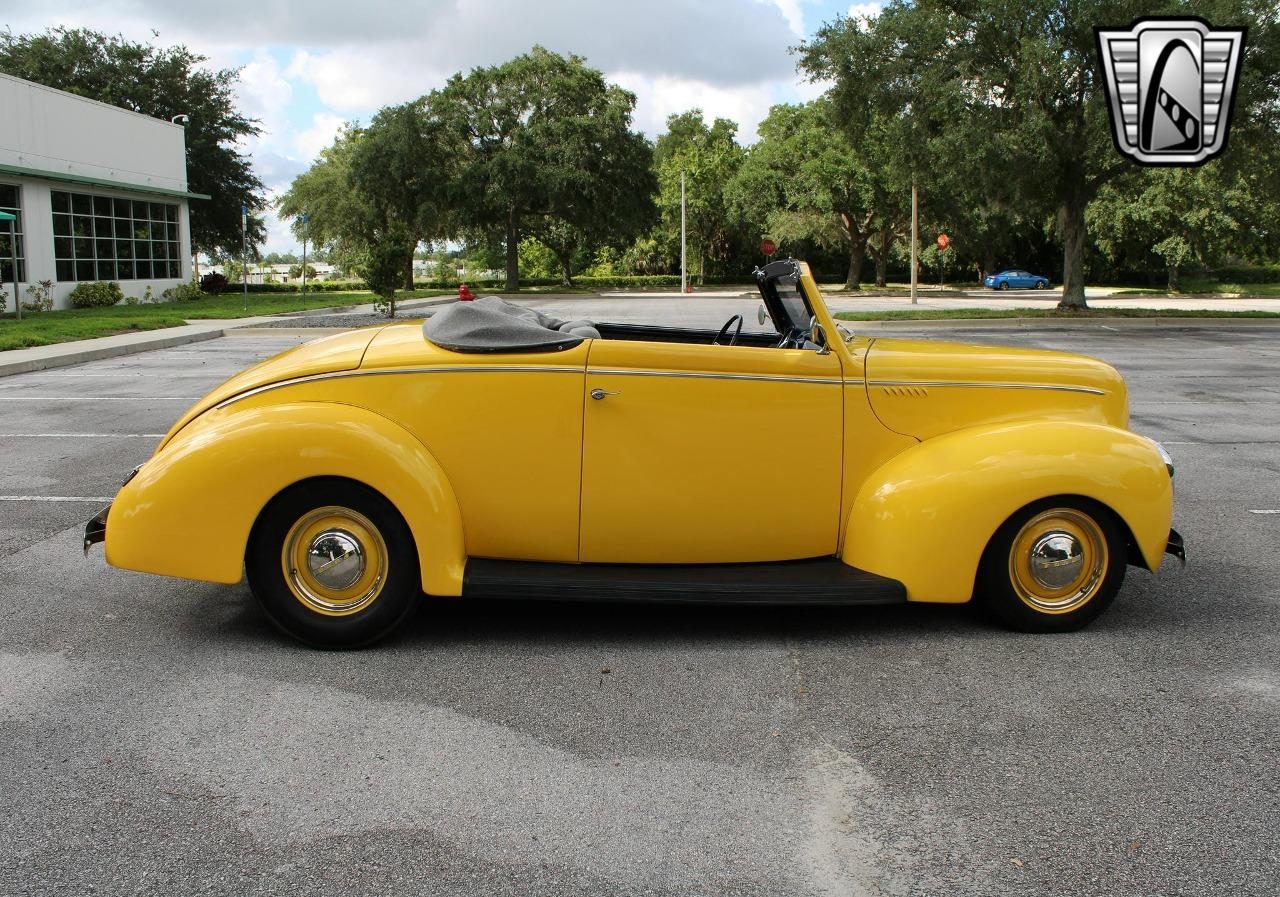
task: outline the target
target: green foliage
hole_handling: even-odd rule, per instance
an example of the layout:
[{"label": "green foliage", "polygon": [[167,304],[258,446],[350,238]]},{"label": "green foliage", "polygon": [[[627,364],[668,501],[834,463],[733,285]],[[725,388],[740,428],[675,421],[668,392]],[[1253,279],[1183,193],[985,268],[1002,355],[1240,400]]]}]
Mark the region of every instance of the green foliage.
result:
[{"label": "green foliage", "polygon": [[[288,274],[290,280],[302,278],[304,272],[304,267],[300,264],[295,264],[290,267]],[[314,267],[309,264],[305,266],[305,275],[308,280],[313,280],[316,276],[316,271]]]},{"label": "green foliage", "polygon": [[112,282],[102,281],[100,282],[84,282],[77,285],[69,294],[70,305],[74,308],[90,308],[103,307],[115,305],[123,300],[124,296],[119,284]]},{"label": "green foliage", "polygon": [[229,285],[229,281],[227,276],[218,272],[209,272],[201,277],[199,283],[199,288],[202,292],[214,295],[218,295],[228,289]]},{"label": "green foliage", "polygon": [[199,285],[189,282],[185,282],[163,291],[161,295],[167,301],[189,302],[198,300],[206,296],[206,291]]},{"label": "green foliage", "polygon": [[[185,128],[188,186],[191,191],[210,195],[212,199],[190,203],[192,250],[211,254],[222,248],[239,247],[241,239],[241,207],[260,208],[264,186],[252,171],[248,157],[237,151],[237,142],[258,135],[258,125],[236,109],[237,70],[206,68],[207,59],[181,46],[160,48],[85,29],[56,27],[39,34],[0,33],[0,72],[49,86],[167,121],[179,114],[190,116]],[[249,239],[254,246],[266,238],[262,222],[251,219]]]},{"label": "green foliage", "polygon": [[527,281],[533,279],[547,279],[555,277],[557,273],[558,263],[557,256],[552,250],[535,238],[528,237],[520,241],[519,248],[519,262],[522,279]]},{"label": "green foliage", "polygon": [[[654,156],[659,188],[658,203],[664,230],[679,240],[681,208],[681,174],[684,173],[687,240],[689,268],[705,279],[709,262],[725,260],[731,243],[730,235],[731,215],[725,194],[726,188],[743,162],[746,153],[736,140],[737,125],[730,120],[718,118],[708,127],[699,108],[667,118],[668,131],[658,138]],[[675,246],[676,264],[679,257],[679,242]]]},{"label": "green foliage", "polygon": [[367,249],[363,269],[364,278],[370,290],[382,300],[376,304],[379,311],[390,317],[395,317],[395,292],[401,286],[406,265],[412,262],[412,247],[409,242],[408,229],[398,222],[391,225],[384,236]]},{"label": "green foliage", "polygon": [[22,304],[23,309],[39,312],[44,312],[52,310],[53,306],[52,292],[53,282],[49,280],[42,280],[28,285],[25,291],[27,298]]}]

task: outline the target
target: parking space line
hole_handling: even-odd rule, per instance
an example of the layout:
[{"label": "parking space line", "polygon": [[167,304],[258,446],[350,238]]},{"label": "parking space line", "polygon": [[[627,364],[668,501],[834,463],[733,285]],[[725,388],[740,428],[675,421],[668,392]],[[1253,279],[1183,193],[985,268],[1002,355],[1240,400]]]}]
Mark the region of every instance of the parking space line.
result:
[{"label": "parking space line", "polygon": [[1280,509],[1252,509],[1248,512],[1258,515],[1273,515],[1280,514]]},{"label": "parking space line", "polygon": [[91,402],[106,401],[176,401],[191,402],[198,401],[200,397],[169,396],[165,397],[146,396],[15,396],[0,395],[0,401],[22,401],[43,402],[64,401]]},{"label": "parking space line", "polygon": [[161,438],[166,434],[160,433],[128,434],[111,433],[0,433],[0,438]]},{"label": "parking space line", "polygon": [[95,503],[112,503],[113,498],[105,497],[61,496],[27,496],[0,496],[0,501],[17,502],[72,502]]}]

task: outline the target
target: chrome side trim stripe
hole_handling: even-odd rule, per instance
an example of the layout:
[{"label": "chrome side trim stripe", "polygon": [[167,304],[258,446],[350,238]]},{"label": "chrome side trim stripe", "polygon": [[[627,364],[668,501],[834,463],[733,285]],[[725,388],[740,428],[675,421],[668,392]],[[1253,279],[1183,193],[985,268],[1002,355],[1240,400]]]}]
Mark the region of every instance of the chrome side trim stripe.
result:
[{"label": "chrome side trim stripe", "polygon": [[1020,389],[1075,392],[1096,395],[1105,395],[1105,391],[1097,388],[1081,386],[1049,384],[1035,384],[969,381],[890,380],[868,380],[867,386],[954,387],[1006,389]]},{"label": "chrome side trim stripe", "polygon": [[515,366],[488,365],[484,366],[437,366],[372,370],[354,370],[311,375],[293,378],[257,387],[224,400],[213,407],[220,409],[237,402],[272,390],[314,382],[359,377],[410,374],[453,373],[514,373],[519,372],[584,374],[583,368],[562,366]]},{"label": "chrome side trim stripe", "polygon": [[645,370],[587,368],[588,375],[607,375],[726,380],[807,383],[830,385],[841,385],[847,383],[860,385],[862,381],[847,381],[835,378],[794,377],[779,375],[743,374],[712,372],[661,371]]}]

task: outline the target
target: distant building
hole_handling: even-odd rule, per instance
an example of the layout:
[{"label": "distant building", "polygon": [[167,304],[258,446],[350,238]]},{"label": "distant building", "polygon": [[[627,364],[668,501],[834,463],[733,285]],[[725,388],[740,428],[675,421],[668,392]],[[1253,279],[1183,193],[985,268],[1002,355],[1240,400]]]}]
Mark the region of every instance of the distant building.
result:
[{"label": "distant building", "polygon": [[[191,247],[188,202],[210,197],[188,191],[184,127],[6,75],[0,74],[0,208],[18,216],[18,274],[21,290],[32,281],[53,280],[55,307],[68,307],[67,295],[81,281],[117,281],[126,295],[141,296],[148,285],[157,297],[163,290],[191,278]],[[13,278],[7,253],[0,266],[6,284]]]}]

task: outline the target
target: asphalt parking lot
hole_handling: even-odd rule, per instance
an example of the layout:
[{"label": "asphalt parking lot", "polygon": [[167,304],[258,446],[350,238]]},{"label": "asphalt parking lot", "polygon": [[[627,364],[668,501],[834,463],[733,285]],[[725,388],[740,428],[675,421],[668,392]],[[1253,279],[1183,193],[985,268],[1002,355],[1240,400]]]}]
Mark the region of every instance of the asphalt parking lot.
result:
[{"label": "asphalt parking lot", "polygon": [[1087,632],[1035,637],[995,630],[959,607],[769,609],[444,602],[426,609],[399,638],[370,651],[332,654],[302,649],[273,632],[242,586],[228,587],[138,575],[105,567],[101,549],[81,558],[82,525],[193,399],[238,369],[299,340],[295,336],[231,338],[0,380],[0,538],[9,558],[0,585],[0,894],[951,895],[1274,895],[1280,887],[1280,512],[1280,488],[1280,328],[1104,326],[1006,329],[974,323],[920,334],[1087,352],[1115,363],[1130,382],[1134,429],[1166,442],[1178,465],[1176,524],[1188,542],[1189,567],[1131,572],[1116,605]]}]

